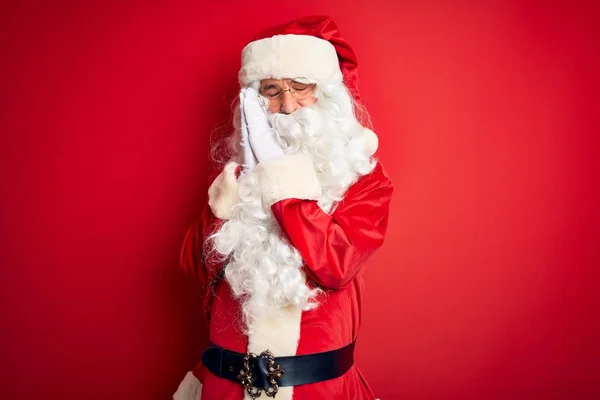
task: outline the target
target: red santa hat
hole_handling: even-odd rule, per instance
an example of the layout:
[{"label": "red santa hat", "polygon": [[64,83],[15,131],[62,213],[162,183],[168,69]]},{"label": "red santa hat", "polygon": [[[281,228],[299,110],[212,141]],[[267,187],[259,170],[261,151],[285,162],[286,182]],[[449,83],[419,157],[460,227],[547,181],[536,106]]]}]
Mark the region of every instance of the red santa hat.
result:
[{"label": "red santa hat", "polygon": [[246,86],[252,81],[271,78],[277,79],[302,77],[307,78],[316,83],[345,83],[355,99],[359,98],[357,83],[357,62],[355,54],[347,42],[342,38],[338,29],[330,16],[309,16],[296,19],[288,23],[267,30],[261,33],[242,50],[242,64],[239,73],[239,81],[241,86]]},{"label": "red santa hat", "polygon": [[[307,78],[318,84],[329,83],[344,83],[355,100],[359,102],[357,60],[354,52],[348,43],[342,38],[338,29],[330,16],[308,16],[295,19],[288,23],[266,30],[261,33],[242,50],[242,64],[239,73],[239,82],[242,87],[248,86],[253,81],[272,78],[276,79],[289,78]],[[371,156],[378,149],[378,138],[374,132],[365,127],[364,129],[367,151]],[[363,125],[369,120],[361,115],[356,116]]]}]

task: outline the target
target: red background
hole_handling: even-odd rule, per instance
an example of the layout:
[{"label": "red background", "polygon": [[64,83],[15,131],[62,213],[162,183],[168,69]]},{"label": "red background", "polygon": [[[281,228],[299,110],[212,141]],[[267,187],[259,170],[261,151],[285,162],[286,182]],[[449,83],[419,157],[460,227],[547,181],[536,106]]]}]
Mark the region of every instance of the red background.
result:
[{"label": "red background", "polygon": [[229,119],[229,103],[235,94],[240,49],[256,32],[299,15],[331,14],[359,57],[362,93],[381,141],[380,156],[396,185],[387,242],[369,265],[365,317],[357,359],[378,396],[384,399],[591,399],[600,397],[598,292],[600,191],[597,156],[600,127],[600,86],[599,9],[590,2],[430,2],[372,1],[351,5],[347,1],[241,2],[122,1],[18,2],[3,5],[0,13],[1,73],[1,142],[0,399],[167,399],[199,357],[193,288],[177,271],[180,240],[204,196],[209,131]]}]

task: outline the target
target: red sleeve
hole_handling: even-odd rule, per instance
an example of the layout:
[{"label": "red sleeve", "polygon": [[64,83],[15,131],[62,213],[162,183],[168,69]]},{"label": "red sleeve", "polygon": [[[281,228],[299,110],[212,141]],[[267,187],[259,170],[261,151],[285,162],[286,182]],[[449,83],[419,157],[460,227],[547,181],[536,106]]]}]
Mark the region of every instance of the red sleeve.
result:
[{"label": "red sleeve", "polygon": [[[202,333],[198,339],[202,350],[209,346],[209,336],[208,329],[210,321],[210,313],[211,297],[208,293],[210,284],[216,279],[222,267],[220,262],[212,257],[206,257],[205,247],[207,238],[221,225],[222,220],[214,216],[207,199],[202,209],[200,216],[188,229],[181,244],[180,255],[180,266],[186,276],[190,277],[198,283],[198,300],[202,305],[202,317],[203,325],[206,329]],[[204,382],[205,367],[200,361],[192,372],[200,382]]]},{"label": "red sleeve", "polygon": [[188,229],[181,244],[180,255],[180,265],[186,276],[190,277],[199,282],[202,288],[205,288],[209,281],[209,271],[207,270],[206,261],[204,255],[204,247],[206,238],[220,225],[221,221],[212,214],[210,207],[206,203],[203,208],[201,215]]},{"label": "red sleeve", "polygon": [[344,198],[332,215],[323,212],[314,200],[285,199],[273,204],[272,210],[283,232],[301,255],[305,263],[307,275],[322,287],[336,289],[348,284],[358,272],[370,255],[382,245],[387,227],[389,208],[393,187],[382,166],[378,163],[372,173],[362,177],[349,188]]},{"label": "red sleeve", "polygon": [[208,237],[215,232],[222,223],[222,219],[216,217],[213,208],[223,211],[227,211],[228,207],[222,207],[223,204],[235,203],[237,191],[237,180],[241,167],[234,163],[228,163],[223,169],[210,171],[208,196],[201,210],[200,217],[188,228],[180,248],[180,266],[186,275],[198,281],[203,289],[220,273],[220,264],[213,258],[208,260],[205,256],[207,252],[204,248]]},{"label": "red sleeve", "polygon": [[[217,220],[212,214],[210,207],[206,204],[203,209],[201,216],[191,225],[185,235],[181,246],[180,257],[180,266],[186,275],[197,282],[198,300],[202,305],[202,330],[199,339],[198,337],[200,350],[202,351],[209,345],[208,334],[209,319],[204,306],[209,303],[207,297],[208,289],[208,285],[210,281],[209,270],[206,265],[203,248],[204,244],[206,227],[215,224]],[[200,361],[192,372],[200,382],[204,383],[204,369],[203,365]]]}]

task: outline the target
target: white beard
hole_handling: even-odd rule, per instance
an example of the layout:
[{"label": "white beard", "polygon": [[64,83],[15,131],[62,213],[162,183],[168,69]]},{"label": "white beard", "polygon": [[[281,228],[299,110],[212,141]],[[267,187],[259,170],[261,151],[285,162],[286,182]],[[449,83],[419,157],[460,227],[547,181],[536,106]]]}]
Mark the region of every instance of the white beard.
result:
[{"label": "white beard", "polygon": [[[290,305],[306,311],[317,306],[316,297],[322,290],[307,288],[301,255],[281,234],[280,228],[269,207],[263,205],[257,175],[251,170],[242,172],[239,181],[240,202],[235,208],[233,217],[224,223],[220,230],[213,237],[215,251],[226,259],[225,276],[235,297],[242,301],[243,318],[248,333],[252,333],[254,316],[267,312],[274,315]],[[314,164],[315,172],[323,190],[318,203],[323,212],[331,213],[346,191],[359,177],[369,173],[375,164],[366,152],[362,126],[354,119],[350,102],[349,109],[340,106],[340,102],[319,100],[315,105],[302,108],[290,115],[270,115],[270,121],[278,136],[286,154],[300,152],[310,157]]]}]

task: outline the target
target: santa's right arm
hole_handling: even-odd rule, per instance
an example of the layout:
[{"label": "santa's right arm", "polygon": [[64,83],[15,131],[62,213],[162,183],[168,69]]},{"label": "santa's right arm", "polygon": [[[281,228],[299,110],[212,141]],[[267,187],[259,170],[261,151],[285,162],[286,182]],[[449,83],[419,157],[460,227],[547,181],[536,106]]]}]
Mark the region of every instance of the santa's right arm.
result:
[{"label": "santa's right arm", "polygon": [[[204,256],[204,248],[206,239],[221,225],[222,221],[230,218],[233,206],[239,201],[237,193],[237,175],[239,171],[239,165],[233,162],[229,162],[209,187],[207,201],[202,209],[200,217],[189,227],[182,242],[180,252],[180,266],[184,273],[196,281],[200,292],[200,301],[205,305],[210,303],[208,288],[216,278],[219,273],[220,265]],[[193,371],[188,372],[182,381],[173,397],[174,400],[201,400],[202,384],[204,378],[205,368],[200,361]],[[209,320],[207,310],[203,310],[204,322],[208,328]]]},{"label": "santa's right arm", "polygon": [[239,165],[233,161],[228,163],[210,185],[206,202],[202,208],[201,215],[189,228],[184,237],[180,251],[180,266],[186,275],[199,282],[201,287],[205,288],[211,281],[212,276],[219,271],[212,271],[219,268],[214,265],[206,265],[203,248],[206,240],[221,225],[222,221],[230,218],[233,208],[239,201],[237,177],[239,170]]}]

